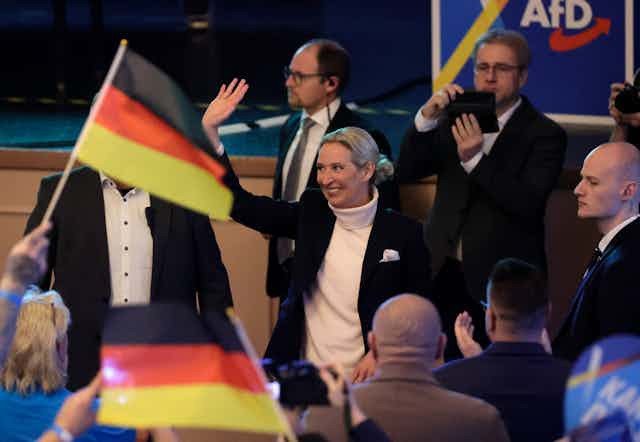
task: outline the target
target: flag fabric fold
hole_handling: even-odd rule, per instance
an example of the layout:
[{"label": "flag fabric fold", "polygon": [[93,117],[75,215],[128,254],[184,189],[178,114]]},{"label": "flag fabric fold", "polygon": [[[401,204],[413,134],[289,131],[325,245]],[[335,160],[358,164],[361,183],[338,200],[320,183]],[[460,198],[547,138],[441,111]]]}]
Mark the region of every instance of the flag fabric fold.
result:
[{"label": "flag fabric fold", "polygon": [[232,193],[223,183],[225,168],[215,159],[216,155],[201,126],[200,116],[184,93],[167,75],[130,49],[123,47],[123,54],[118,60],[112,77],[106,81],[96,102],[76,147],[79,160],[117,180],[144,189],[150,193],[174,203],[218,219],[228,219],[232,204]]},{"label": "flag fabric fold", "polygon": [[173,426],[177,427],[210,428],[266,433],[283,433],[287,430],[258,370],[243,347],[232,323],[221,313],[209,312],[200,317],[189,306],[172,304],[152,304],[147,306],[122,307],[110,310],[103,335],[101,355],[103,385],[98,421],[104,424],[142,428]]}]

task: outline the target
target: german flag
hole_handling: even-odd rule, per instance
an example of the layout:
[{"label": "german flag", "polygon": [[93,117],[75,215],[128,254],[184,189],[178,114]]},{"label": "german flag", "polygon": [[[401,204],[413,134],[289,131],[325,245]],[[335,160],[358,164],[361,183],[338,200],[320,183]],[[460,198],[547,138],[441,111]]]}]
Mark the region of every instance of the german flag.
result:
[{"label": "german flag", "polygon": [[228,219],[232,203],[232,194],[222,181],[226,169],[216,161],[214,151],[201,126],[201,118],[190,101],[175,83],[165,74],[142,57],[127,48],[123,41],[99,96],[80,135],[76,149],[79,160],[122,182],[142,188],[157,196],[195,211],[220,219]]},{"label": "german flag", "polygon": [[134,306],[111,309],[105,325],[101,353],[102,389],[98,420],[101,424],[142,428],[167,427],[212,428],[264,433],[285,433],[287,429],[275,402],[270,396],[259,370],[245,351],[232,323],[222,313],[210,312],[200,318],[190,306],[180,304],[153,304],[146,306]]}]

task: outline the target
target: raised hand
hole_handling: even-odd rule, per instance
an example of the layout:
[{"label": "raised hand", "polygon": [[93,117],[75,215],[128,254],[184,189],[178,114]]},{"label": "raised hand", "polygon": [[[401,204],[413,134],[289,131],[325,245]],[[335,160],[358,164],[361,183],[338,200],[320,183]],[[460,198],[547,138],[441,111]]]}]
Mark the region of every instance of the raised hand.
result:
[{"label": "raised hand", "polygon": [[440,90],[431,96],[424,106],[421,108],[421,112],[424,118],[431,119],[435,119],[439,118],[442,112],[448,105],[452,101],[454,101],[457,95],[464,93],[463,87],[453,83],[446,85]]},{"label": "raised hand", "polygon": [[15,244],[7,257],[5,271],[0,281],[0,289],[4,291],[22,295],[26,287],[31,284],[36,284],[42,277],[46,271],[47,267],[47,257],[49,241],[46,235],[51,228],[51,222],[39,226]]},{"label": "raised hand", "polygon": [[217,129],[233,112],[241,101],[248,90],[249,86],[244,79],[239,80],[234,78],[229,85],[222,84],[217,95],[209,105],[202,119],[202,123],[205,129]]},{"label": "raised hand", "polygon": [[473,338],[473,334],[474,328],[471,316],[465,311],[457,316],[454,325],[454,329],[457,345],[460,351],[465,358],[475,356],[481,353],[482,349],[478,343]]},{"label": "raised hand", "polygon": [[482,130],[474,114],[462,114],[461,117],[456,118],[455,123],[451,128],[453,136],[457,144],[458,155],[461,161],[464,162],[468,161],[481,151],[483,142]]}]

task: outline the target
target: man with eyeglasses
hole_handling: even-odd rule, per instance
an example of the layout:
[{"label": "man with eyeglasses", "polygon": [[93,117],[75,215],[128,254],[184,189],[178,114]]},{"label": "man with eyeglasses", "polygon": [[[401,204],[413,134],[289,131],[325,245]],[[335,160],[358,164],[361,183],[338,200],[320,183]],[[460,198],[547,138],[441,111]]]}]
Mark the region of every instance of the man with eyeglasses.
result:
[{"label": "man with eyeglasses", "polygon": [[[466,310],[475,318],[484,318],[480,303],[485,300],[484,286],[493,265],[502,258],[516,257],[546,270],[544,243],[544,217],[547,200],[562,170],[567,140],[563,129],[535,109],[528,99],[519,93],[527,81],[530,52],[525,37],[514,31],[495,28],[479,38],[473,52],[475,90],[495,94],[499,133],[483,133],[474,114],[464,114],[451,123],[446,117],[446,107],[465,91],[458,84],[448,84],[434,94],[419,111],[404,137],[398,163],[397,178],[400,183],[412,182],[426,176],[438,174],[438,182],[434,205],[425,224],[425,240],[431,251],[433,260],[435,301],[442,315],[449,341],[446,354],[448,358],[458,356],[453,330],[455,315]],[[483,345],[487,342],[483,324],[478,324],[476,330]]]},{"label": "man with eyeglasses", "polygon": [[[350,79],[350,55],[338,42],[325,39],[313,39],[301,46],[295,53],[289,64],[283,70],[289,106],[295,111],[281,127],[278,157],[274,180],[273,198],[296,202],[307,187],[318,187],[315,165],[321,138],[326,133],[348,126],[360,127],[368,131],[376,142],[381,153],[391,159],[391,148],[385,136],[380,132],[371,128],[367,122],[347,107],[340,98]],[[269,296],[284,299],[288,291],[294,246],[293,241],[283,238],[270,238],[266,289]],[[399,208],[399,201],[396,182],[392,180],[379,185],[380,202],[386,207]]]}]

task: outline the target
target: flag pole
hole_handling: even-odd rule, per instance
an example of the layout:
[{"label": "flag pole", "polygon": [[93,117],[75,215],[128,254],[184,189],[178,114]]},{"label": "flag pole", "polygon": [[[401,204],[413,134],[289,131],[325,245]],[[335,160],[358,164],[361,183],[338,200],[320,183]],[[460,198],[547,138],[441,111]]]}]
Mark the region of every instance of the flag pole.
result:
[{"label": "flag pole", "polygon": [[[244,349],[252,362],[262,383],[266,386],[268,382],[267,378],[263,370],[256,352],[246,334],[243,326],[232,307],[228,307],[226,310],[226,314],[233,325]],[[274,405],[275,409],[287,432],[286,436],[289,438],[288,440],[297,442],[297,439],[286,416],[285,415],[279,403],[269,394],[270,399]]]},{"label": "flag pole", "polygon": [[92,105],[88,116],[84,123],[73,149],[70,154],[61,177],[53,194],[41,223],[44,224],[49,221],[56,206],[69,175],[77,157],[78,148],[82,145],[86,137],[88,128],[95,118],[95,115],[100,107],[104,98],[104,93],[107,87],[111,84],[116,73],[120,65],[128,45],[127,39],[122,39],[103,83],[98,93],[96,101]]}]

